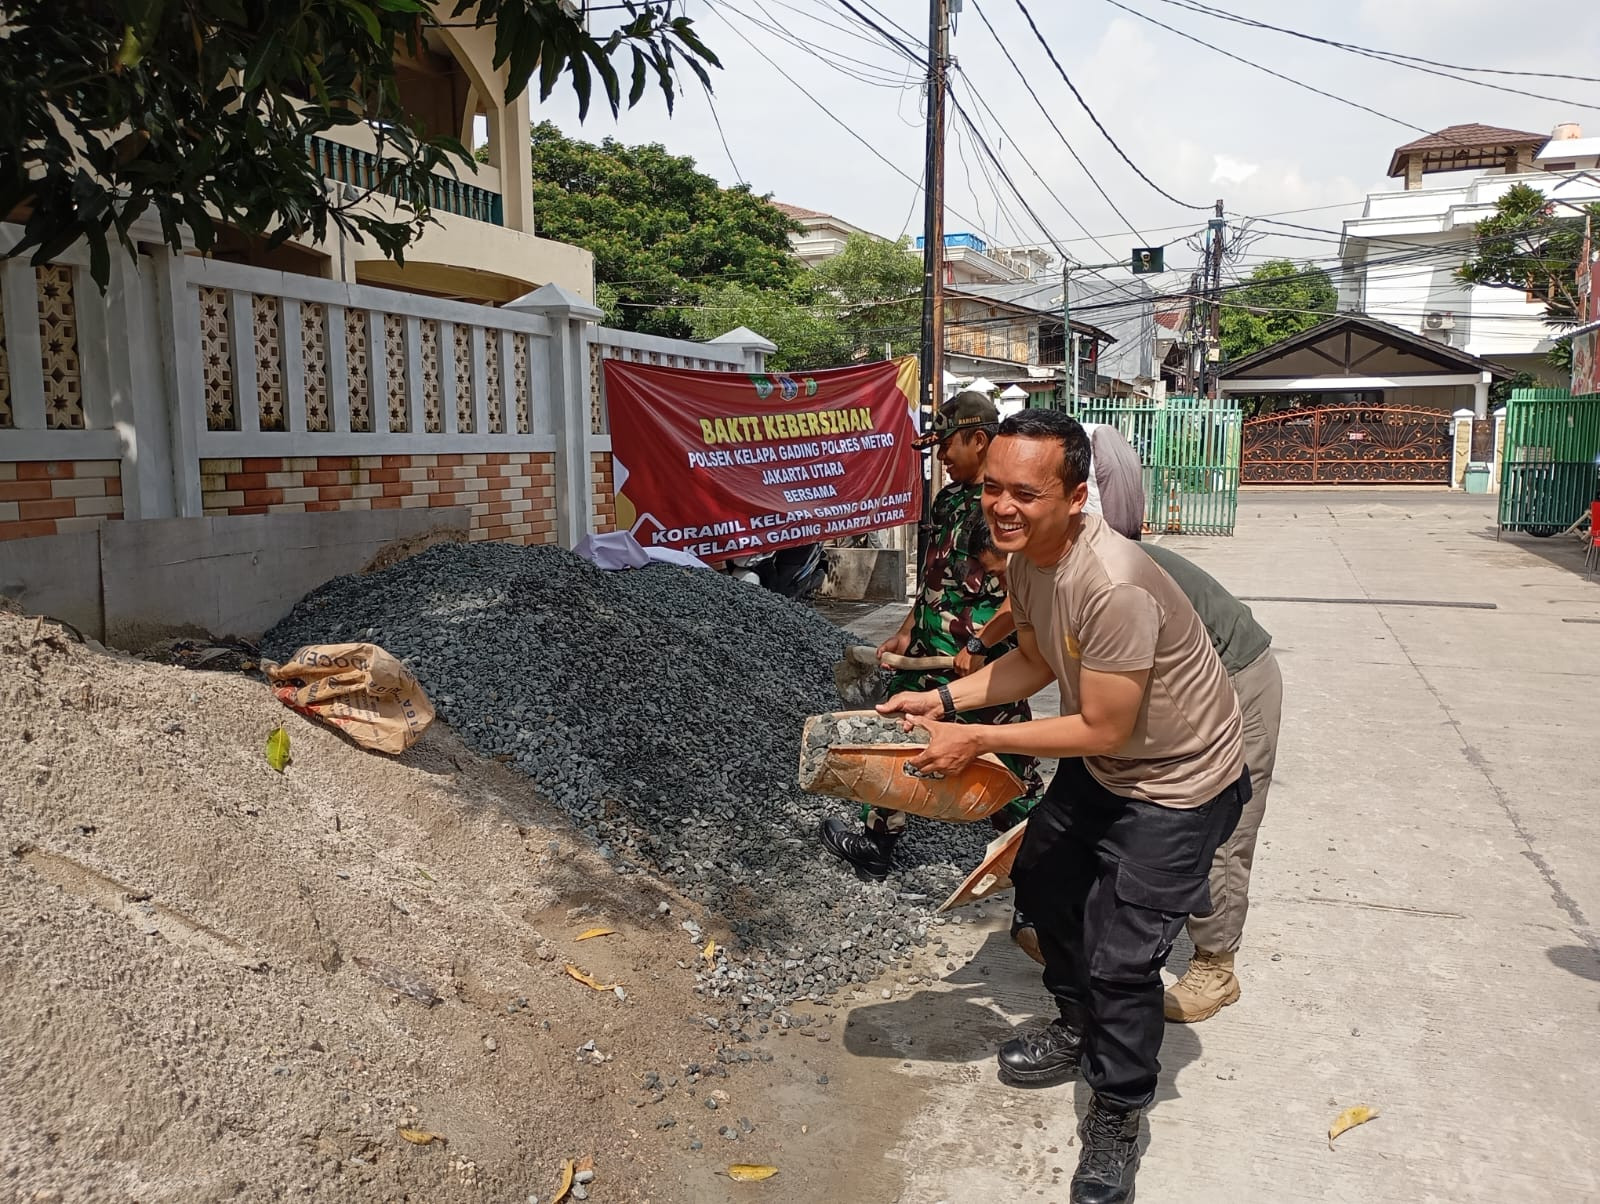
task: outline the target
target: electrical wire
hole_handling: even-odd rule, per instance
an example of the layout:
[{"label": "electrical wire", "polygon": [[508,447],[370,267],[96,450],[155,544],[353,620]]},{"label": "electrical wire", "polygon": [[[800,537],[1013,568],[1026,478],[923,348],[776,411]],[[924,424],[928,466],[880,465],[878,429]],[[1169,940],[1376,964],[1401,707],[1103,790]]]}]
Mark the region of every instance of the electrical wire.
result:
[{"label": "electrical wire", "polygon": [[[1396,52],[1382,50],[1318,36],[1239,15],[1195,0],[1160,0],[1165,3],[1242,25],[1281,33],[1304,40],[1402,65],[1421,64],[1425,66],[1478,74],[1491,74],[1515,77],[1555,79],[1600,84],[1600,78],[1570,74],[1469,67]],[[1575,103],[1511,89],[1502,89],[1545,100],[1555,100],[1560,103]],[[1462,80],[1471,83],[1479,81]]]},{"label": "electrical wire", "polygon": [[[903,45],[918,48],[914,56],[925,62],[922,52],[923,48],[917,36],[886,14],[869,0],[860,0],[860,4],[901,34],[906,41]],[[868,18],[849,0],[839,0],[842,6],[853,13],[869,28],[882,35],[887,33],[880,25]]]},{"label": "electrical wire", "polygon": [[[712,7],[711,11],[736,35],[795,89],[871,154],[897,174],[920,190],[926,186],[889,159],[867,139],[825,105],[777,62],[746,35],[722,12],[720,7]],[[981,220],[977,221],[946,206],[956,216],[977,228],[982,226]]]},{"label": "electrical wire", "polygon": [[[963,121],[967,126],[970,134],[991,161],[1011,189],[1017,200],[1026,210],[1042,234],[1046,235],[1046,242],[1054,248],[1064,261],[1070,260],[1070,256],[1061,242],[1048,229],[1023,196],[1020,190],[981,131],[977,128],[972,116],[959,106],[952,90],[951,97],[952,105],[957,108]],[[1018,148],[1018,140],[1013,136],[1013,147],[1028,169],[1052,197],[1072,222],[1087,235],[1089,228],[1077,218],[1060,198],[1027,156]],[[854,14],[881,37],[895,45],[900,46],[899,40],[881,25],[864,14],[849,0],[841,0],[842,5]],[[1119,217],[1128,222],[1125,215],[1120,212],[1083,163],[1051,118],[1052,125],[1079,164]],[[971,94],[988,113],[998,127],[1004,131],[1005,125],[993,109],[976,89],[971,89]],[[1090,241],[1094,242],[1109,259],[1117,257],[1096,238],[1091,237]],[[1018,233],[1018,225],[1014,216],[1008,212],[1007,216],[1011,223],[1014,234]],[[1005,207],[997,189],[994,194],[998,206]],[[981,204],[972,188],[969,173],[969,191],[973,192],[974,204]],[[1036,101],[1049,120],[1049,114],[1035,93]],[[994,30],[985,17],[985,22],[993,36]],[[1118,284],[1118,287],[1126,291],[1128,285]],[[1014,68],[1021,71],[1012,59]],[[1133,223],[1129,222],[1130,231],[1137,233],[1131,229]],[[868,0],[862,0],[870,7]],[[961,150],[958,143],[958,155]]]},{"label": "electrical wire", "polygon": [[[726,0],[710,0],[714,9],[726,9],[749,21],[758,27],[766,29],[770,32],[778,32],[765,25]],[[1006,241],[995,232],[989,230],[980,219],[974,226],[975,231],[986,236],[990,241],[998,244]],[[813,49],[801,40],[789,35],[783,35],[785,40],[818,57]],[[848,75],[855,74],[845,70],[826,58],[821,58],[824,62]],[[977,203],[976,189],[971,187],[971,182],[969,173],[969,189],[972,193],[974,202]],[[726,22],[728,18],[726,13],[719,11],[718,15]],[[1015,230],[1018,224],[1013,216],[1008,214]],[[760,0],[752,0],[759,7],[761,7]],[[947,209],[953,213],[957,212],[947,205]],[[915,196],[913,202],[913,212],[915,205]],[[961,149],[958,145],[958,154]],[[971,219],[962,218],[967,221]],[[957,213],[956,216],[963,216]]]},{"label": "electrical wire", "polygon": [[[840,24],[829,20],[813,10],[802,8],[785,0],[768,0],[769,3],[801,16],[807,17],[826,27],[845,34],[850,37],[875,47],[883,42],[881,38],[861,32],[861,27],[854,28],[849,24]],[[925,67],[925,61],[917,59],[918,64]],[[858,27],[861,22],[855,22]]]},{"label": "electrical wire", "polygon": [[705,87],[704,92],[711,115],[721,143],[737,181],[741,184],[748,186],[748,181],[737,165],[723,128],[712,91],[709,87]]},{"label": "electrical wire", "polygon": [[1212,206],[1183,201],[1159,185],[1134,162],[1116,141],[1093,111],[1074,84],[1057,58],[1053,49],[1045,38],[1023,0],[1014,0],[1057,72],[1101,134],[1128,166],[1147,184],[1160,195],[1180,207],[1198,210],[1210,210]]},{"label": "electrical wire", "polygon": [[1329,92],[1225,50],[1194,35],[1187,33],[1127,5],[1118,0],[1104,0],[1110,5],[1185,39],[1207,48],[1232,60],[1329,99],[1424,134],[1429,134],[1433,132],[1394,116],[1337,94]]},{"label": "electrical wire", "polygon": [[[996,204],[997,215],[993,241],[999,244],[1008,241],[1021,243],[1020,225],[1015,216],[1004,204],[999,191],[990,187]],[[965,152],[966,139],[963,135],[963,127],[958,124],[952,129],[957,158],[962,168],[969,194],[974,204],[981,212],[983,207],[976,188]],[[1002,215],[1010,225],[1013,237],[1009,241],[1002,238],[998,222]]]},{"label": "electrical wire", "polygon": [[1466,148],[1470,146],[1465,140],[1453,137],[1442,131],[1435,131],[1295,78],[1227,50],[1132,7],[1120,0],[1104,0],[1107,4],[1184,39],[1204,47],[1231,60],[1245,65],[1305,90],[1426,136],[1438,137]]},{"label": "electrical wire", "polygon": [[727,10],[767,33],[813,57],[852,79],[870,86],[899,90],[907,86],[904,78],[880,64],[870,63],[807,41],[782,27],[762,5],[760,0],[751,1],[769,17],[765,22],[727,0],[706,0],[713,9]]},{"label": "electrical wire", "polygon": [[883,18],[904,34],[904,38],[898,37],[865,13],[850,0],[838,0],[841,5],[859,24],[896,49],[902,54],[925,68],[929,66],[929,48],[887,17]]},{"label": "electrical wire", "polygon": [[[1019,65],[1004,40],[998,35],[983,9],[975,0],[973,7],[982,22],[1010,64],[1017,77],[1022,83],[1050,126],[1077,164],[1117,217],[1127,225],[1127,232],[1132,233],[1143,242],[1146,236],[1140,232],[1115,203],[1086,165],[1039,96],[1028,76]],[[1089,237],[1109,258],[1111,254],[1097,238]],[[1081,229],[1088,230],[1079,223]]]},{"label": "electrical wire", "polygon": [[[951,105],[974,139],[1015,195],[1018,201],[1045,237],[1047,243],[1053,247],[1065,262],[1070,262],[1070,257],[1063,246],[1048,229],[1028,202],[995,151],[982,136],[953,91],[950,95]],[[1106,283],[1119,292],[1132,297],[1137,301],[1148,301],[1154,294],[1150,291],[1135,292],[1136,285],[1125,282],[1111,280],[1102,276]],[[1098,269],[1093,269],[1090,274],[1099,275]]]},{"label": "electrical wire", "polygon": [[[1334,243],[1343,247],[1353,236],[1374,246],[1425,250],[1446,245],[1475,246],[1479,240],[1476,236],[1448,244],[1432,243],[1422,243],[1380,236],[1352,235],[1347,232],[1283,221],[1275,218],[1263,216],[1256,220],[1285,229],[1308,232],[1284,236],[1295,238],[1301,241]],[[1559,219],[1543,225],[1530,227],[1517,234],[1554,233],[1563,228]],[[1600,205],[1598,198],[1593,204]],[[1576,217],[1565,220],[1576,221]]]},{"label": "electrical wire", "polygon": [[[1013,135],[1011,139],[1014,151],[1031,173],[1048,192],[1052,199],[1068,218],[1109,258],[1116,258],[1115,254],[1106,247],[1103,242],[1087,233],[1087,226],[1071,211],[1029,158],[1020,148],[1020,140]],[[971,79],[962,72],[962,77],[967,85],[968,94],[989,116],[999,130],[1006,133],[1006,127],[979,90],[971,85]],[[1058,244],[1054,244],[1058,250],[1062,249]]]},{"label": "electrical wire", "polygon": [[[967,126],[969,133],[993,164],[1011,189],[1018,203],[1022,205],[1041,233],[1046,236],[1046,240],[1064,260],[1069,258],[1064,246],[1048,229],[1023,196],[1017,185],[969,114],[960,109],[960,116]],[[909,55],[909,51],[903,43],[881,24],[868,16],[850,0],[840,0],[841,4],[868,28],[872,30],[880,37]],[[1028,158],[1017,146],[1017,140],[1012,138],[1013,147],[1031,172],[1078,228],[1087,234],[1087,227],[1071,212]],[[988,112],[997,125],[1003,130],[1004,123],[977,91],[973,90],[973,94]],[[1007,216],[1016,235],[1019,231],[1019,224],[1008,209]],[[982,206],[971,183],[969,174],[969,191],[973,193],[974,203]],[[999,192],[995,190],[995,199],[1000,208],[1006,208]],[[950,94],[952,106],[960,108],[952,90]],[[1096,240],[1092,240],[1110,257],[1112,253]],[[879,15],[884,16],[866,0],[861,1]],[[983,225],[981,221],[976,225],[981,232]],[[884,17],[893,26],[893,21]],[[961,147],[958,142],[958,156]]]}]

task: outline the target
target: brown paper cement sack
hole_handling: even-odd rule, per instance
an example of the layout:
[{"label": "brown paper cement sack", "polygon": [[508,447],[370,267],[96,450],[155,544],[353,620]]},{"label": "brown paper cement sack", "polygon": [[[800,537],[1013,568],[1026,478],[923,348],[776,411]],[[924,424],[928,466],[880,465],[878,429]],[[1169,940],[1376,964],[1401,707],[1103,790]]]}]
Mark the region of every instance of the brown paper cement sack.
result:
[{"label": "brown paper cement sack", "polygon": [[1010,875],[1025,834],[1028,821],[1024,820],[994,838],[988,845],[983,860],[937,910],[943,912],[965,904],[975,902],[1012,887]]},{"label": "brown paper cement sack", "polygon": [[294,710],[337,727],[363,747],[396,755],[413,745],[434,718],[434,710],[414,674],[390,654],[373,644],[335,644],[302,646],[284,664],[263,666],[278,698]]}]

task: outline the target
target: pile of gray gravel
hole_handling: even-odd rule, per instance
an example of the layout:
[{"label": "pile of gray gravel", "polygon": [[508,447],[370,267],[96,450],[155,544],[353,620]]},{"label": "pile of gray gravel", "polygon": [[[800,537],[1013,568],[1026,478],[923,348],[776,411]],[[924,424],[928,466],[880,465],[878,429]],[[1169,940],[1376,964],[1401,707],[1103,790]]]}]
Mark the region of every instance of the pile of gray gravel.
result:
[{"label": "pile of gray gravel", "polygon": [[703,992],[767,1018],[799,998],[818,998],[850,983],[870,981],[924,941],[932,909],[981,858],[989,826],[912,822],[887,885],[866,882],[822,850],[814,834],[822,817],[850,812],[850,804],[801,792],[795,781],[804,719],[839,707],[831,670],[850,638],[814,612],[772,593],[711,572],[664,566],[608,573],[561,549],[484,544],[442,544],[373,575],[335,579],[305,598],[263,641],[264,654],[279,660],[304,643],[374,642],[402,659],[416,672],[441,718],[483,755],[500,757],[531,778],[625,874],[647,866],[723,918],[737,937],[736,950],[703,974]]},{"label": "pile of gray gravel", "polygon": [[805,733],[797,781],[803,789],[812,790],[827,763],[829,749],[837,746],[886,745],[925,745],[930,742],[926,729],[916,728],[907,733],[900,720],[870,713],[846,712],[841,714],[820,714]]}]

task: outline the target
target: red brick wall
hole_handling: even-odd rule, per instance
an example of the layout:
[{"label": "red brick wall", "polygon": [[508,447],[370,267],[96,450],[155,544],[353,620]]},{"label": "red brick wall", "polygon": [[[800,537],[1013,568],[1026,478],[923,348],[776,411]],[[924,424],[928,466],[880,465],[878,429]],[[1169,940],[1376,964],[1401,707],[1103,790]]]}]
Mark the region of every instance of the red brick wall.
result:
[{"label": "red brick wall", "polygon": [[63,461],[0,461],[0,540],[51,535],[94,527],[109,519],[120,519],[123,515],[121,465],[119,460],[71,460]]},{"label": "red brick wall", "polygon": [[610,453],[591,453],[591,481],[592,507],[596,533],[608,533],[617,529],[614,487],[614,472]]},{"label": "red brick wall", "polygon": [[203,507],[207,516],[397,508],[470,507],[472,539],[537,544],[556,543],[553,455],[540,452],[341,457],[209,459],[201,461]]}]

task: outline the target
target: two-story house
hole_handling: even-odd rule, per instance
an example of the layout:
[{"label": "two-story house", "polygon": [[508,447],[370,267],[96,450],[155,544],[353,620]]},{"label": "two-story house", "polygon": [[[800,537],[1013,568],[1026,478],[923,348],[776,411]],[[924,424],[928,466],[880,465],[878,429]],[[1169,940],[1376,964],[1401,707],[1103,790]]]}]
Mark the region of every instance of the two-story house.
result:
[{"label": "two-story house", "polygon": [[[1514,184],[1527,184],[1545,193],[1560,214],[1600,199],[1600,172],[1588,169],[1600,159],[1600,139],[1583,138],[1577,125],[1556,126],[1554,136],[1479,125],[1456,125],[1395,149],[1387,174],[1404,181],[1403,189],[1368,195],[1361,216],[1344,222],[1341,249],[1340,311],[1357,312],[1560,386],[1567,381],[1544,361],[1554,333],[1544,322],[1545,298],[1532,291],[1466,286],[1455,274],[1472,254],[1476,224],[1494,213],[1496,201]],[[1455,176],[1438,188],[1428,186],[1429,176]]]},{"label": "two-story house", "polygon": [[[426,30],[420,56],[405,55],[396,63],[401,100],[430,135],[448,135],[483,153],[475,168],[457,163],[457,175],[438,171],[431,199],[434,220],[406,251],[404,266],[387,259],[375,244],[344,237],[331,225],[325,239],[297,239],[268,252],[239,238],[224,239],[214,258],[355,283],[384,286],[439,297],[498,305],[551,282],[588,301],[593,299],[593,256],[588,250],[537,236],[532,199],[529,89],[509,104],[504,100],[508,68],[493,66],[495,30],[447,23]],[[376,182],[379,131],[368,125],[341,126],[309,141],[307,151],[334,189],[354,201]],[[360,202],[378,209],[394,207],[379,195]]]}]

